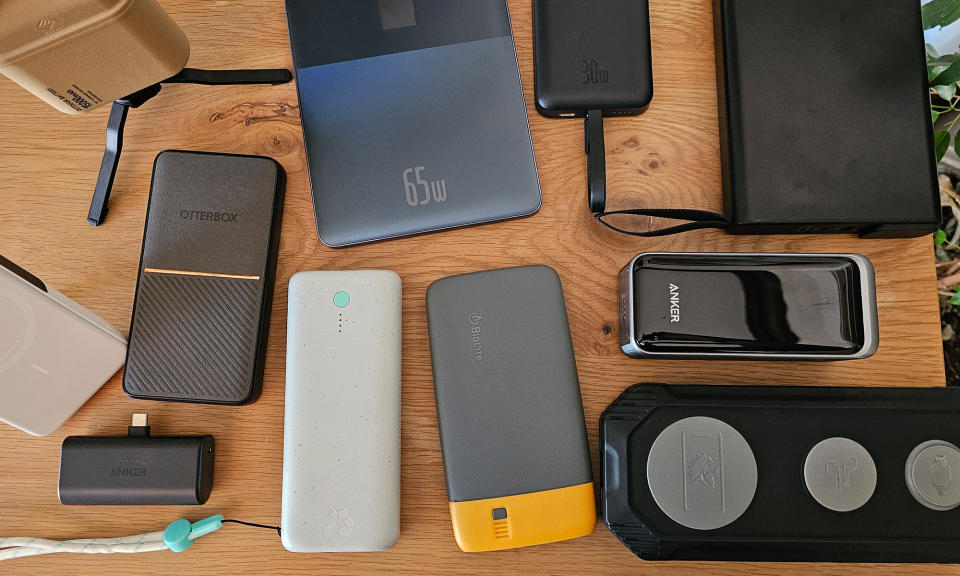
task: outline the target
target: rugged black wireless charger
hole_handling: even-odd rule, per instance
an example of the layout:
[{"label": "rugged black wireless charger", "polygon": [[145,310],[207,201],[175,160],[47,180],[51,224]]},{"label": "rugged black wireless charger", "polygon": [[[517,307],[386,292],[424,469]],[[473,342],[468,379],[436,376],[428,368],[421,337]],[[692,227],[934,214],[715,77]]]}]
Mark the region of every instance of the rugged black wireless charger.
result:
[{"label": "rugged black wireless charger", "polygon": [[258,84],[267,84],[276,85],[288,83],[292,80],[292,73],[285,69],[243,70],[206,70],[185,68],[177,74],[159,83],[149,86],[126,97],[113,101],[106,132],[106,145],[97,181],[88,216],[88,222],[95,227],[102,224],[108,210],[108,204],[122,148],[123,132],[126,119],[129,108],[138,108],[159,93],[163,84],[241,85]]}]

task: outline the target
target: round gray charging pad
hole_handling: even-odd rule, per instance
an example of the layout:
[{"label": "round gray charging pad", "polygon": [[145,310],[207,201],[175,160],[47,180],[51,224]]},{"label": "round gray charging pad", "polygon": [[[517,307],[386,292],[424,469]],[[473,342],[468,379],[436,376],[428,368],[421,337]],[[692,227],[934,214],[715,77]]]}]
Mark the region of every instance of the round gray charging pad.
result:
[{"label": "round gray charging pad", "polygon": [[848,438],[834,437],[822,441],[813,447],[807,456],[804,465],[804,479],[809,492],[818,503],[833,511],[844,512],[855,510],[863,506],[873,495],[877,481],[877,473],[874,461],[868,451],[860,444]]},{"label": "round gray charging pad", "polygon": [[750,505],[757,488],[757,469],[755,457],[748,443],[738,431],[722,421],[708,417],[697,416],[683,419],[666,427],[653,442],[647,461],[647,473],[648,485],[655,501],[665,514],[682,526],[699,530],[713,530],[727,525],[739,518]]},{"label": "round gray charging pad", "polygon": [[952,443],[939,440],[932,440],[918,445],[909,455],[906,464],[906,481],[909,491],[919,503],[933,510],[940,511],[950,510],[960,505],[960,449]]}]

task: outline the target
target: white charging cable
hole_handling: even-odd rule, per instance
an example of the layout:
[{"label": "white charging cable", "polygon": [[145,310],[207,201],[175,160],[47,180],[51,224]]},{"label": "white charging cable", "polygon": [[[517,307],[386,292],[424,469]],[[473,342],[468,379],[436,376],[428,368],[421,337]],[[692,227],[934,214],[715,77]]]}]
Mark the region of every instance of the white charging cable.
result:
[{"label": "white charging cable", "polygon": [[232,523],[274,530],[280,533],[279,527],[228,519],[224,519],[223,515],[218,514],[193,523],[185,519],[179,519],[169,524],[165,530],[137,535],[114,538],[77,539],[64,541],[56,541],[39,538],[19,537],[0,538],[0,562],[17,558],[57,553],[87,553],[91,554],[140,553],[168,550],[181,552],[189,548],[195,539],[220,529],[224,523]]},{"label": "white charging cable", "polygon": [[164,531],[149,533],[117,538],[100,538],[57,541],[38,538],[20,537],[0,538],[0,561],[23,557],[57,553],[88,553],[92,554],[131,553],[150,552],[170,549],[164,541]]}]

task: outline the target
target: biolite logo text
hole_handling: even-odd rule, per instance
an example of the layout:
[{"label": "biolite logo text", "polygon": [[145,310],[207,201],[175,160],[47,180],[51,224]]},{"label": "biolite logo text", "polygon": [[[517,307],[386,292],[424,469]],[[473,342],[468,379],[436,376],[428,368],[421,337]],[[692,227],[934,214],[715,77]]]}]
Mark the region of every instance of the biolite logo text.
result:
[{"label": "biolite logo text", "polygon": [[481,323],[483,318],[481,314],[475,312],[468,315],[468,320],[470,327],[470,337],[472,354],[475,361],[483,361],[483,351],[482,328]]}]

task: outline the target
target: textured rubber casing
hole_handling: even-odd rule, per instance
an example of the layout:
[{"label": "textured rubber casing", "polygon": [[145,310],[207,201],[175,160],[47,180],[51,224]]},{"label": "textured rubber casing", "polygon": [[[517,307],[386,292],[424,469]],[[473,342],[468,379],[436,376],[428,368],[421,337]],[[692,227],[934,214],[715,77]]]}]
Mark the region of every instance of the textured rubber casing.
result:
[{"label": "textured rubber casing", "polygon": [[472,273],[440,279],[430,286],[427,293],[429,332],[438,417],[448,496],[450,502],[477,500],[549,490],[593,482],[578,378],[560,279],[552,267],[528,266]]},{"label": "textured rubber casing", "polygon": [[151,186],[123,386],[125,393],[136,398],[224,404],[242,404],[256,399],[261,387],[283,205],[284,173],[277,161],[264,157],[173,151],[165,151],[156,158]]},{"label": "textured rubber casing", "polygon": [[721,148],[725,210],[732,234],[856,233],[864,237],[921,236],[935,231],[941,214],[920,3],[910,0],[714,0]]},{"label": "textured rubber casing", "polygon": [[113,376],[122,366],[126,350],[126,342],[122,335],[105,321],[48,285],[32,274],[0,255],[0,382],[3,390],[0,405],[0,420],[34,435],[46,435],[55,431]]},{"label": "textured rubber casing", "polygon": [[[645,560],[948,563],[960,562],[960,508],[934,511],[910,493],[904,469],[916,448],[932,440],[955,444],[960,440],[960,389],[934,388],[706,386],[639,384],[628,389],[606,409],[600,419],[601,511],[608,528],[634,553]],[[692,416],[718,419],[741,433],[756,459],[756,492],[744,513],[726,526],[704,530],[687,528],[672,520],[655,502],[648,484],[648,455],[656,438],[672,424]],[[846,438],[864,447],[875,464],[876,489],[863,505],[847,512],[832,511],[812,497],[805,483],[805,465],[813,448],[829,438]],[[704,451],[690,450],[679,473],[687,485],[716,487],[713,509],[686,507],[691,513],[723,515],[726,483],[733,479],[725,454],[714,454],[709,467],[690,466]],[[817,471],[835,475],[831,491],[856,490],[869,476],[868,462],[849,451]],[[960,471],[947,467],[936,476],[938,489],[947,493],[960,491]]]},{"label": "textured rubber casing", "polygon": [[394,271],[355,271],[313,271],[296,273],[290,280],[288,298],[286,382],[281,530],[283,547],[292,552],[363,552],[389,549],[400,535],[401,280]]},{"label": "textured rubber casing", "polygon": [[534,34],[535,100],[538,113],[548,117],[584,117],[589,110],[602,110],[605,116],[635,115],[644,111],[653,98],[652,61],[649,24],[649,8],[646,0],[604,0],[600,2],[584,2],[580,0],[534,0]]},{"label": "textured rubber casing", "polygon": [[539,210],[541,194],[506,0],[472,0],[468,3],[437,0],[285,0],[318,235],[326,245],[337,247],[524,216]]},{"label": "textured rubber casing", "polygon": [[65,439],[62,445],[58,492],[61,503],[67,505],[200,505],[206,502],[212,490],[213,480],[215,443],[213,436],[158,436],[92,437],[72,436]]}]

